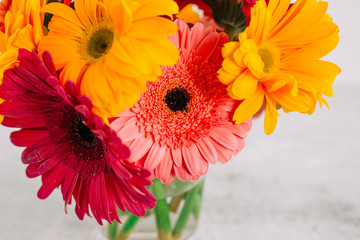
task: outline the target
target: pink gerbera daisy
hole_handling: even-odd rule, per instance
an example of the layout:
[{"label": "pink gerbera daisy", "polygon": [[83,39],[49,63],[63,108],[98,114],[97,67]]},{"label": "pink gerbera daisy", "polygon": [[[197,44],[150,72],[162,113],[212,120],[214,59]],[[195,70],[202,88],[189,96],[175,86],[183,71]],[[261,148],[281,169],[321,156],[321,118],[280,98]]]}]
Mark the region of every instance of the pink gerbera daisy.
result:
[{"label": "pink gerbera daisy", "polygon": [[83,219],[85,214],[90,215],[90,210],[98,222],[102,225],[102,219],[112,222],[114,220],[120,221],[117,212],[117,207],[123,211],[127,209],[135,215],[142,217],[145,213],[145,208],[154,208],[156,200],[146,188],[152,182],[146,178],[151,173],[143,168],[134,166],[126,161],[130,153],[128,148],[121,141],[113,130],[103,122],[101,118],[91,112],[92,104],[90,99],[80,95],[74,83],[67,82],[64,89],[60,84],[50,54],[45,51],[42,63],[36,53],[21,49],[19,53],[20,66],[16,66],[5,72],[3,82],[0,88],[0,97],[7,100],[0,105],[0,114],[5,116],[2,124],[8,127],[18,127],[23,129],[11,133],[11,140],[16,146],[27,147],[22,155],[22,159],[25,164],[29,164],[26,170],[27,177],[33,178],[42,175],[42,185],[38,192],[38,197],[45,200],[55,188],[60,187],[66,207],[74,197],[76,203],[75,210],[79,218]]},{"label": "pink gerbera daisy", "polygon": [[221,49],[224,43],[228,41],[226,34],[217,32],[211,27],[206,28],[199,22],[190,30],[183,20],[176,21],[180,31],[169,38],[180,51],[180,59],[176,65],[163,67],[163,73],[158,82],[148,82],[146,92],[141,95],[139,100],[134,107],[126,110],[114,119],[110,125],[130,148],[132,153],[129,160],[139,166],[143,166],[152,172],[152,177],[158,177],[163,183],[168,183],[176,176],[183,181],[195,180],[207,172],[209,163],[226,162],[243,148],[246,135],[251,127],[251,120],[238,125],[234,124],[231,119],[236,106],[236,101],[227,96],[226,90],[217,77],[217,72],[222,62]]}]

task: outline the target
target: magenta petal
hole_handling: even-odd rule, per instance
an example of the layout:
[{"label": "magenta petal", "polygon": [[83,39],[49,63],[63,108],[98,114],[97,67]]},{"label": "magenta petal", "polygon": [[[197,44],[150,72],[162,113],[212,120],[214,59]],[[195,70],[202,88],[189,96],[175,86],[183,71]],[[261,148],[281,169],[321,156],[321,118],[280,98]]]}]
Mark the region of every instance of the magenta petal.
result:
[{"label": "magenta petal", "polygon": [[39,130],[25,129],[21,129],[23,130],[16,131],[11,133],[10,138],[11,142],[16,146],[21,147],[29,147],[33,145],[44,138],[48,138],[49,136],[47,131]]},{"label": "magenta petal", "polygon": [[42,54],[42,58],[45,65],[51,74],[55,77],[57,77],[57,74],[55,66],[52,58],[50,53],[47,51],[46,51]]},{"label": "magenta petal", "polygon": [[56,149],[56,145],[52,144],[50,144],[48,139],[42,139],[44,140],[38,142],[32,146],[27,148],[25,150],[22,155],[22,161],[25,163],[31,163],[40,162],[45,160],[55,155],[57,150]]},{"label": "magenta petal", "polygon": [[103,225],[102,221],[101,220],[101,211],[99,205],[99,198],[102,197],[98,195],[98,190],[99,186],[98,181],[97,182],[98,177],[94,177],[91,181],[90,185],[89,198],[89,203],[91,211],[93,214],[97,222],[101,225]]},{"label": "magenta petal", "polygon": [[43,174],[50,170],[56,166],[58,165],[58,163],[62,161],[62,159],[56,156],[53,156],[46,160],[39,166],[38,171],[39,174]]},{"label": "magenta petal", "polygon": [[0,104],[0,114],[6,117],[17,117],[21,118],[23,117],[38,116],[42,116],[43,114],[43,110],[42,106],[37,106],[33,104],[18,102],[13,101],[13,102],[6,101]]},{"label": "magenta petal", "polygon": [[102,212],[103,212],[102,217],[103,218],[109,222],[111,222],[110,217],[109,209],[109,205],[108,201],[109,201],[106,187],[105,178],[104,174],[100,174],[99,183],[100,186],[98,190],[100,191],[99,194],[101,196],[100,200]]},{"label": "magenta petal", "polygon": [[112,161],[112,167],[114,171],[117,175],[119,178],[123,179],[127,179],[131,178],[132,175],[131,174],[124,166],[123,163],[123,161],[119,160],[114,160],[116,161]]},{"label": "magenta petal", "polygon": [[46,84],[40,79],[27,69],[17,66],[15,66],[15,73],[21,78],[16,78],[17,80],[21,79],[19,83],[24,87],[30,91],[37,93],[41,93],[42,92],[51,95],[55,95],[55,92],[53,88]]},{"label": "magenta petal", "polygon": [[37,173],[38,167],[39,167],[41,163],[37,163],[33,164],[29,164],[27,168],[26,169],[26,173],[27,177],[32,178],[34,178],[39,176],[41,175]]},{"label": "magenta petal", "polygon": [[20,119],[18,118],[5,117],[2,123],[2,125],[3,125],[7,127],[22,128],[33,128],[42,127],[46,125],[46,124],[42,119],[33,117],[25,117]]},{"label": "magenta petal", "polygon": [[37,196],[41,199],[46,199],[52,192],[55,188],[56,188],[61,184],[65,174],[66,170],[63,168],[59,168],[61,167],[54,169],[53,171],[46,175],[43,175],[43,184],[39,190]]}]

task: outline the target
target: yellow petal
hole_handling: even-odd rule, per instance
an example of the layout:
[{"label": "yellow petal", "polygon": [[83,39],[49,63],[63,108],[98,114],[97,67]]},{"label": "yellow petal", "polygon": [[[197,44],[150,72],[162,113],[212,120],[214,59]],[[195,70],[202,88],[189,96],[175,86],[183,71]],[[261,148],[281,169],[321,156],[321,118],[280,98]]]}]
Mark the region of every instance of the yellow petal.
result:
[{"label": "yellow petal", "polygon": [[266,95],[265,94],[266,104],[266,109],[264,121],[264,129],[266,134],[269,135],[275,130],[277,123],[277,116],[279,115],[276,108],[276,105],[275,101],[274,101]]},{"label": "yellow petal", "polygon": [[133,17],[134,21],[141,20],[139,19],[144,19],[156,16],[166,15],[170,17],[174,14],[178,14],[179,10],[178,6],[175,1],[171,0],[152,0],[147,2],[147,3],[142,5],[133,13]]},{"label": "yellow petal", "polygon": [[76,13],[75,10],[61,3],[57,3],[53,2],[53,3],[48,4],[43,7],[42,6],[41,12],[45,12],[53,14],[62,18],[66,19],[71,22],[77,25],[78,26],[83,26]]},{"label": "yellow petal", "polygon": [[133,23],[131,28],[127,35],[127,36],[139,39],[144,39],[159,38],[171,35],[177,32],[178,29],[175,23],[169,20],[162,17],[154,17],[147,19],[138,21]]},{"label": "yellow petal", "polygon": [[262,105],[264,100],[264,92],[260,85],[258,85],[257,89],[253,95],[242,102],[235,111],[234,114],[233,119],[237,125],[243,122],[244,122],[254,115],[254,114],[258,112]]},{"label": "yellow petal", "polygon": [[143,40],[142,43],[145,49],[151,57],[152,61],[160,65],[165,66],[172,65],[176,64],[179,58],[179,52],[177,48],[167,39],[163,38],[158,38],[160,39]]},{"label": "yellow petal", "polygon": [[234,75],[238,76],[243,70],[243,69],[238,66],[235,61],[232,57],[231,57],[224,59],[224,60],[222,64],[222,68],[226,71]]},{"label": "yellow petal", "polygon": [[244,99],[248,98],[254,94],[258,87],[258,80],[253,76],[249,70],[245,70],[247,71],[242,72],[238,78],[234,82],[232,90],[233,90],[233,94],[239,99]]},{"label": "yellow petal", "polygon": [[232,83],[236,79],[238,75],[233,75],[235,74],[230,73],[222,68],[218,71],[218,78],[223,84],[228,85]]},{"label": "yellow petal", "polygon": [[224,59],[229,57],[233,57],[232,56],[237,49],[239,48],[240,44],[239,42],[228,42],[223,45],[222,51],[222,55]]},{"label": "yellow petal", "polygon": [[121,0],[117,1],[112,1],[109,7],[109,9],[110,15],[114,22],[117,30],[120,34],[125,34],[130,28],[133,20],[132,19],[132,13],[130,9],[127,5],[124,0]]}]

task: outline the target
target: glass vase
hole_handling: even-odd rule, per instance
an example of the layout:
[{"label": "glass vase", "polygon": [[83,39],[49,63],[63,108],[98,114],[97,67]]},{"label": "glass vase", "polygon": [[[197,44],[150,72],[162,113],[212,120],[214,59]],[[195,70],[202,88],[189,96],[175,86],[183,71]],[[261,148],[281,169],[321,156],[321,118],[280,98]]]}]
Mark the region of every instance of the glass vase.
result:
[{"label": "glass vase", "polygon": [[124,213],[120,212],[120,217],[122,224],[115,222],[109,224],[103,229],[108,240],[187,240],[193,235],[196,229],[201,209],[202,196],[204,181],[204,176],[198,180],[185,182],[175,179],[169,184],[163,184],[157,179],[155,179],[150,189],[157,199],[157,204],[155,208],[147,211],[145,217],[137,217],[128,212]]}]

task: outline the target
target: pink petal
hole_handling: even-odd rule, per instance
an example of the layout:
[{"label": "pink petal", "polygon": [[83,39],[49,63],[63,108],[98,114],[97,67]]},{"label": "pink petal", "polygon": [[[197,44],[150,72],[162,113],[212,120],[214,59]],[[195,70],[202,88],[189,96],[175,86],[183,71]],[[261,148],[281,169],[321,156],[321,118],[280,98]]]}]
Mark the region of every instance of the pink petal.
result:
[{"label": "pink petal", "polygon": [[170,152],[170,149],[166,149],[166,151],[165,155],[163,159],[155,170],[155,176],[160,179],[163,183],[170,183],[173,177],[171,174],[171,170],[173,165]]},{"label": "pink petal", "polygon": [[183,159],[182,155],[181,150],[180,148],[175,148],[177,149],[171,149],[171,153],[172,159],[175,165],[175,166],[180,167],[182,165]]},{"label": "pink petal", "polygon": [[122,141],[124,142],[128,142],[136,138],[140,135],[139,130],[139,129],[136,125],[136,118],[133,118],[126,123],[126,124],[117,134]]},{"label": "pink petal", "polygon": [[190,34],[190,30],[185,22],[186,21],[178,21],[177,25],[178,25],[179,30],[181,31],[180,40],[179,49],[184,48],[186,49],[190,49],[191,43]]},{"label": "pink petal", "polygon": [[238,141],[231,131],[225,128],[215,128],[211,131],[210,136],[211,138],[224,147],[223,151],[226,151],[227,149],[236,150],[237,144]]},{"label": "pink petal", "polygon": [[146,155],[149,151],[153,145],[153,141],[152,140],[147,138],[144,136],[140,136],[134,140],[129,147],[131,150],[131,154],[128,160],[129,162],[133,162],[137,161]]},{"label": "pink petal", "polygon": [[205,35],[205,28],[203,24],[201,23],[197,23],[191,28],[190,35],[190,43],[191,45],[189,49],[187,50],[196,49],[197,49],[202,40],[204,39]]},{"label": "pink petal", "polygon": [[192,175],[196,175],[197,176],[206,174],[206,173],[208,169],[208,164],[202,156],[201,156],[199,151],[195,145],[196,144],[191,144],[189,148],[185,146],[182,148],[182,152],[185,164],[186,164],[187,168]]},{"label": "pink petal", "polygon": [[224,147],[223,146],[219,144],[215,141],[211,139],[210,140],[212,144],[216,150],[218,155],[218,161],[222,163],[225,163],[229,161],[232,157],[233,153],[232,151],[228,149],[229,150],[224,149]]},{"label": "pink petal", "polygon": [[154,143],[149,152],[147,156],[145,161],[144,168],[149,169],[147,170],[153,171],[164,158],[165,156],[166,151],[166,147],[161,147],[158,143]]},{"label": "pink petal", "polygon": [[175,174],[178,179],[182,181],[193,181],[198,180],[200,176],[195,176],[188,172],[186,168],[182,167],[177,167],[175,166],[174,168]]},{"label": "pink petal", "polygon": [[216,150],[211,141],[207,138],[202,138],[197,142],[197,146],[199,150],[202,155],[209,163],[214,164],[218,161],[218,155]]},{"label": "pink petal", "polygon": [[220,36],[217,32],[213,32],[211,33],[205,37],[196,50],[195,54],[197,55],[195,56],[201,56],[203,61],[207,61],[211,56],[215,50],[219,41],[220,37]]}]

